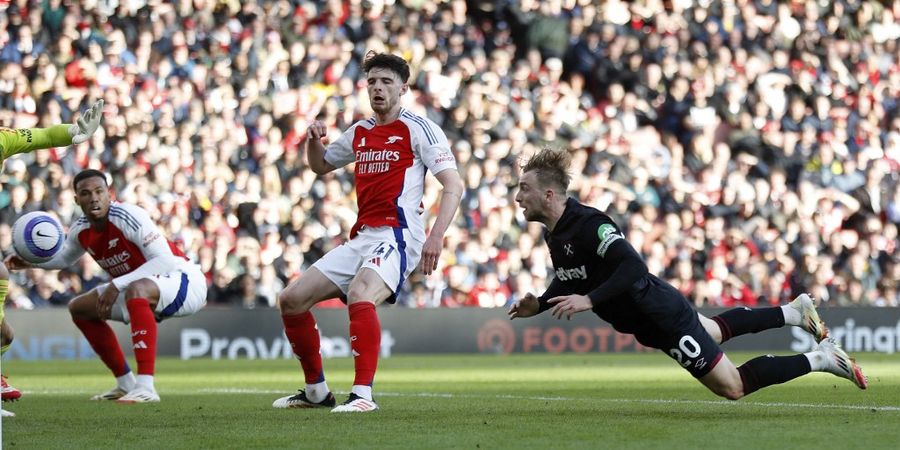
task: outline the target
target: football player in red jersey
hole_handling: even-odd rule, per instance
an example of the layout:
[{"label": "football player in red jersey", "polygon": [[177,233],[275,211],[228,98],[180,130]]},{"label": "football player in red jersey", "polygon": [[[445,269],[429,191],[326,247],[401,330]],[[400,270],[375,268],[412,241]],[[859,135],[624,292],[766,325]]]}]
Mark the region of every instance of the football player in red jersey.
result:
[{"label": "football player in red jersey", "polygon": [[[77,174],[73,182],[77,201],[84,215],[70,225],[65,245],[51,260],[38,264],[29,264],[16,255],[7,256],[6,263],[11,270],[35,267],[47,269],[60,269],[71,266],[87,252],[109,274],[111,281],[76,297],[68,305],[75,324],[82,332],[94,350],[117,379],[116,387],[107,392],[94,396],[91,400],[115,400],[122,403],[160,402],[154,385],[157,333],[157,322],[168,318],[193,314],[205,305],[207,286],[205,277],[199,266],[190,261],[172,242],[165,238],[148,213],[138,206],[111,201],[106,174],[89,168]],[[139,375],[133,376],[114,333],[106,320],[114,320],[131,324],[132,343]]]},{"label": "football player in red jersey", "polygon": [[[445,134],[436,124],[401,107],[400,97],[408,91],[409,65],[399,56],[369,52],[363,65],[373,117],[355,123],[327,147],[323,144],[327,131],[323,123],[316,121],[308,129],[307,154],[309,165],[318,174],[324,174],[354,162],[359,214],[348,242],[334,249],[320,259],[300,278],[287,287],[278,297],[286,335],[301,364],[307,386],[297,394],[277,399],[272,405],[277,408],[333,407],[332,412],[367,412],[379,409],[371,394],[380,348],[381,329],[375,307],[384,301],[393,302],[404,281],[419,264],[426,275],[435,271],[443,244],[443,237],[460,203],[463,185]],[[319,333],[311,309],[317,302],[340,296],[348,302],[351,344],[355,367],[355,377],[349,398],[338,406],[326,383],[320,353]],[[422,201],[426,171],[431,171],[442,186],[437,216],[427,238],[424,225]]]}]

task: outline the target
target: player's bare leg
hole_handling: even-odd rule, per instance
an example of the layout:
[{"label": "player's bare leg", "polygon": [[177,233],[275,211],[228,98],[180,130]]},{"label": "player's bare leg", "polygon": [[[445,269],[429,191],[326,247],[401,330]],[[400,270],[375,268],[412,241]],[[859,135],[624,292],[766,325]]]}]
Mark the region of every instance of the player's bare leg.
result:
[{"label": "player's bare leg", "polygon": [[88,292],[78,296],[69,303],[68,307],[74,323],[81,331],[96,353],[110,370],[116,378],[116,386],[108,391],[91,397],[91,400],[116,400],[124,396],[135,387],[136,379],[128,365],[115,334],[106,321],[108,317],[100,317],[98,310],[99,293],[96,288]]},{"label": "player's bare leg", "polygon": [[343,294],[338,287],[313,266],[297,280],[293,282],[278,295],[278,306],[281,312],[285,333],[295,355],[299,359],[307,386],[296,394],[277,399],[272,405],[276,408],[296,408],[333,407],[337,402],[326,384],[320,351],[320,341],[315,319],[310,310],[316,303],[331,298],[339,297]]},{"label": "player's bare leg", "polygon": [[699,379],[708,389],[717,395],[732,400],[736,400],[744,396],[744,388],[739,371],[735,365],[731,362],[727,356],[723,354],[721,358],[714,368],[707,374]]},{"label": "player's bare leg", "polygon": [[368,268],[362,268],[350,285],[348,296],[348,306],[350,318],[350,336],[355,368],[355,379],[348,399],[342,404],[334,408],[331,412],[366,412],[378,410],[378,405],[373,401],[372,388],[380,351],[381,331],[380,324],[375,307],[394,293],[385,283],[378,273]]}]

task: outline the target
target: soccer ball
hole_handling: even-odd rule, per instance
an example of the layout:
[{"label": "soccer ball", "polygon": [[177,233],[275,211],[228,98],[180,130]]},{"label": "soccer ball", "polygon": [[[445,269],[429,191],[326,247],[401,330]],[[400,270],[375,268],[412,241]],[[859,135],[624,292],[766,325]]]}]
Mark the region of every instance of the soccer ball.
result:
[{"label": "soccer ball", "polygon": [[14,250],[22,259],[30,263],[41,263],[50,260],[62,247],[65,239],[65,235],[61,224],[56,218],[43,211],[35,211],[24,215],[17,219],[12,228]]}]

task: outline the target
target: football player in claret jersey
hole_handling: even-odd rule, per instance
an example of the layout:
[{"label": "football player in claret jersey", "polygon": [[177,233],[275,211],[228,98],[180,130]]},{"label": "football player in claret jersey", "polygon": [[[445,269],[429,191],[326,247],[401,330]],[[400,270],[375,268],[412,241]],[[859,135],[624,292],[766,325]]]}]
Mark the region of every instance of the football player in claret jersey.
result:
[{"label": "football player in claret jersey", "polygon": [[[536,297],[530,294],[511,306],[508,313],[511,319],[529,317],[549,309],[556,318],[570,318],[573,314],[590,310],[609,323],[619,332],[633,334],[642,345],[663,350],[715,394],[735,400],[767,386],[785,382],[813,371],[824,371],[848,379],[862,389],[866,389],[867,381],[858,365],[829,337],[809,295],[803,293],[787,305],[760,309],[734,308],[710,319],[696,312],[678,290],[649,272],[641,257],[628,242],[619,228],[605,213],[567,197],[569,157],[568,152],[545,149],[531,157],[523,167],[516,198],[527,220],[544,223],[545,234],[556,276],[542,296]],[[819,344],[811,352],[790,356],[761,356],[736,367],[724,354],[718,345],[733,337],[787,325],[800,327],[811,334]]]},{"label": "football player in claret jersey", "polygon": [[[332,412],[367,412],[379,409],[372,396],[372,386],[379,356],[381,331],[375,307],[383,301],[393,302],[404,281],[419,264],[426,275],[435,270],[443,244],[443,237],[459,205],[463,186],[445,134],[436,124],[401,107],[399,98],[408,91],[409,67],[403,59],[394,55],[370,52],[363,64],[369,98],[375,116],[355,123],[326,148],[322,141],[326,134],[325,124],[315,121],[308,129],[307,154],[309,165],[317,174],[324,174],[354,162],[358,210],[357,221],[350,231],[349,241],[327,253],[302,276],[281,292],[278,299],[286,335],[303,370],[307,386],[297,394],[277,399],[272,405],[277,408],[333,407]],[[320,353],[319,333],[311,309],[317,302],[336,297],[345,298],[348,304],[350,337],[356,375],[349,397],[343,404],[335,406],[336,402],[326,383]],[[422,201],[426,171],[431,171],[442,186],[437,216],[426,239]]]},{"label": "football player in claret jersey", "polygon": [[[29,153],[36,150],[80,144],[88,140],[93,133],[98,129],[102,118],[103,100],[98,100],[79,117],[75,123],[55,125],[47,128],[15,129],[0,127],[0,166],[10,156],[21,153]],[[6,267],[0,264],[0,354],[5,354],[12,342],[14,336],[12,328],[5,321],[3,308],[8,290],[9,275]],[[21,392],[7,384],[6,377],[2,375],[2,401],[16,400],[21,397]],[[5,410],[0,410],[0,414],[5,416],[15,415]]]},{"label": "football player in claret jersey", "polygon": [[[86,251],[110,277],[111,281],[78,296],[69,303],[69,309],[75,324],[82,332],[94,350],[116,378],[117,386],[107,392],[93,396],[91,400],[115,400],[121,403],[159,402],[160,398],[154,386],[154,369],[156,356],[157,322],[168,318],[193,314],[205,305],[207,286],[205,277],[199,266],[190,261],[171,241],[167,240],[145,210],[130,204],[111,202],[107,177],[100,171],[89,169],[76,174],[73,182],[77,202],[84,215],[70,225],[66,241],[60,252],[47,262],[31,265],[14,255],[7,257],[6,264],[13,270],[33,267],[60,269],[73,265]],[[131,337],[138,373],[136,378],[129,367],[114,333],[106,320],[113,320],[131,324]]]}]

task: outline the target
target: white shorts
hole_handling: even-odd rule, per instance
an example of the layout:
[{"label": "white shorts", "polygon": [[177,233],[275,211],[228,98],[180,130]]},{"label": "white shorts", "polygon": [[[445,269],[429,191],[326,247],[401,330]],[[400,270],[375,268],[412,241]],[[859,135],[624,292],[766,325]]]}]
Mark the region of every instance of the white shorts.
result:
[{"label": "white shorts", "polygon": [[[158,286],[160,297],[154,311],[158,322],[171,317],[191,315],[204,307],[206,303],[207,287],[207,282],[203,273],[197,265],[191,265],[183,270],[176,270],[163,275],[158,275],[145,278],[152,281]],[[129,323],[130,318],[125,301],[125,294],[123,289],[119,294],[111,310],[111,320]],[[102,294],[109,285],[108,283],[98,287],[98,293]]]},{"label": "white shorts", "polygon": [[373,269],[395,294],[387,302],[393,303],[405,280],[409,276],[419,263],[424,242],[414,239],[408,229],[394,228],[386,226],[374,228],[364,226],[354,238],[329,252],[312,265],[336,285],[346,297],[351,282],[361,268]]}]

